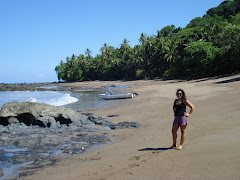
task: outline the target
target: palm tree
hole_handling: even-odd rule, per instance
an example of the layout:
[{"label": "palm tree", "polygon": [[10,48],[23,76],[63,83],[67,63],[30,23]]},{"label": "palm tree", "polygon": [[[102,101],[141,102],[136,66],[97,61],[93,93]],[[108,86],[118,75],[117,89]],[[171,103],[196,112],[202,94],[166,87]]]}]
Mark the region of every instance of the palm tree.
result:
[{"label": "palm tree", "polygon": [[88,57],[89,60],[91,57],[91,53],[93,53],[87,48],[85,52],[85,53]]},{"label": "palm tree", "polygon": [[101,55],[102,59],[102,62],[104,62],[104,48],[105,50],[104,45],[103,48],[102,46],[100,50],[102,57]]},{"label": "palm tree", "polygon": [[157,32],[157,36],[155,37],[160,38],[162,37],[161,32],[159,29]]},{"label": "palm tree", "polygon": [[123,40],[123,44],[122,42],[120,49],[123,56],[124,53],[128,53],[129,49],[130,49],[130,45],[128,44],[129,42],[126,38]]},{"label": "palm tree", "polygon": [[146,39],[146,35],[143,33],[141,33],[141,35],[139,39],[139,42],[143,45],[145,43]]},{"label": "palm tree", "polygon": [[178,49],[177,51],[178,46],[178,42],[176,38],[167,38],[164,44],[165,55],[164,57],[169,63],[170,61],[172,66],[173,64],[178,57],[179,59]]},{"label": "palm tree", "polygon": [[81,54],[78,56],[78,60],[81,66],[84,67],[85,67],[86,63],[85,58],[83,54]]},{"label": "palm tree", "polygon": [[140,67],[140,66],[143,62],[143,60],[141,56],[141,47],[142,49],[141,45],[136,45],[133,49],[133,61],[135,64],[136,65]]},{"label": "palm tree", "polygon": [[107,44],[108,43],[104,43],[105,54],[106,53],[109,59],[110,56],[109,52],[109,48]]},{"label": "palm tree", "polygon": [[106,60],[105,55],[106,54],[108,59],[109,57],[110,59],[109,47],[107,43],[103,43],[105,44],[101,47],[100,51],[102,55],[102,62],[104,62]]},{"label": "palm tree", "polygon": [[70,60],[70,58],[67,58],[68,69],[67,72],[67,79],[68,81],[72,81],[76,80],[75,77],[76,66],[77,62],[76,60],[76,56],[73,54]]}]

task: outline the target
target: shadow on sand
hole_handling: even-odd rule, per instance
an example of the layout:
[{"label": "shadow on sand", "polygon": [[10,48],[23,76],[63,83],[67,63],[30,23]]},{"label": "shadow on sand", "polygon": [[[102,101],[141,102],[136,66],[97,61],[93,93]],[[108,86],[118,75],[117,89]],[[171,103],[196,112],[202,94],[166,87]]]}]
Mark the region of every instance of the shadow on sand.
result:
[{"label": "shadow on sand", "polygon": [[[231,73],[233,74],[228,74],[216,76],[209,77],[197,79],[193,78],[186,77],[184,78],[157,78],[153,80],[158,81],[163,81],[163,82],[165,81],[172,84],[175,83],[179,83],[189,81],[191,81],[191,83],[196,83],[203,82],[211,80],[221,80],[219,79],[230,77],[236,75],[240,75],[240,73]],[[216,84],[230,83],[233,82],[240,81],[240,79],[238,76],[237,78],[229,79],[230,80],[225,80],[217,82],[214,83]]]},{"label": "shadow on sand", "polygon": [[240,81],[240,78],[235,78],[231,79],[222,81],[216,82],[216,84],[221,84],[235,82]]},{"label": "shadow on sand", "polygon": [[137,151],[159,151],[170,150],[174,148],[143,148],[145,149],[140,149]]}]

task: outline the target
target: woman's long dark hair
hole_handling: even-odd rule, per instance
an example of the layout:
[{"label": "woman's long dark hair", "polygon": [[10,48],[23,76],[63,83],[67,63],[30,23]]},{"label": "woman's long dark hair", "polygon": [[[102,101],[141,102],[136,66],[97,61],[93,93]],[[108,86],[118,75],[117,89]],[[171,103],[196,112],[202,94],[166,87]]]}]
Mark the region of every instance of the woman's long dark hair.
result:
[{"label": "woman's long dark hair", "polygon": [[186,104],[186,102],[187,98],[184,90],[182,89],[177,89],[177,94],[180,90],[182,93],[182,98],[181,98],[183,103]]}]

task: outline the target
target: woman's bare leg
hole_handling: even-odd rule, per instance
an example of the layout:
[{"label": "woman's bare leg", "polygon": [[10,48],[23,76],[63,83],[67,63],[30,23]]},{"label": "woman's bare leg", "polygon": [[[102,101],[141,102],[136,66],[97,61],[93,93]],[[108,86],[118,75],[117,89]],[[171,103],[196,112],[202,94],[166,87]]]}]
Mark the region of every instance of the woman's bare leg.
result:
[{"label": "woman's bare leg", "polygon": [[176,145],[177,137],[177,133],[179,126],[180,125],[173,125],[172,127],[172,131],[173,145],[172,144],[171,148],[178,146]]},{"label": "woman's bare leg", "polygon": [[181,131],[181,140],[180,144],[178,148],[179,150],[183,149],[183,144],[185,140],[186,136],[186,129],[187,125],[180,125]]}]

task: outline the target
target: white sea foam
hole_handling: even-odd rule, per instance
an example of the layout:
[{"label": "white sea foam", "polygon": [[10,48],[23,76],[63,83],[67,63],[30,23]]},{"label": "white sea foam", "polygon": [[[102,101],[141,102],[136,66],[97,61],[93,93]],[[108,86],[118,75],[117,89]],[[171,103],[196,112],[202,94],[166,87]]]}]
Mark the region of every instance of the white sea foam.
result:
[{"label": "white sea foam", "polygon": [[10,102],[31,102],[44,103],[56,106],[61,106],[72,103],[76,102],[79,100],[76,98],[71,96],[70,92],[66,92],[50,91],[9,91],[5,92],[0,92],[0,107],[2,107],[5,103]]},{"label": "white sea foam", "polygon": [[53,98],[46,101],[45,103],[56,106],[61,106],[72,103],[77,102],[78,100],[77,98],[73,97],[69,94],[65,94],[60,97]]},{"label": "white sea foam", "polygon": [[29,102],[36,102],[37,100],[33,98],[28,99]]}]

